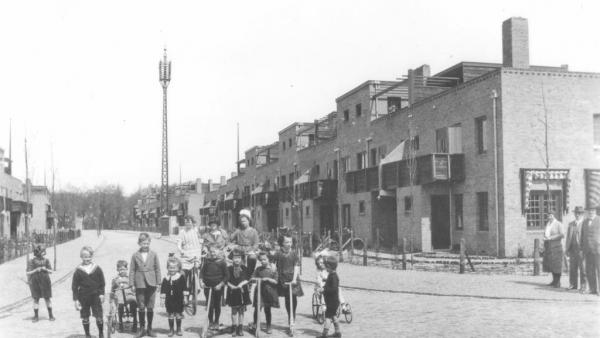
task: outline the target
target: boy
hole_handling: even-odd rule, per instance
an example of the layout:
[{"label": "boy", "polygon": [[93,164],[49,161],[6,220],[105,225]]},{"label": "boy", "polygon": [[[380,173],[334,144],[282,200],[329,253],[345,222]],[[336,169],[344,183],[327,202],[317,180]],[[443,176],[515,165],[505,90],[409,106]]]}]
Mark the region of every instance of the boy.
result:
[{"label": "boy", "polygon": [[[150,243],[150,237],[148,233],[140,233],[138,240],[139,250],[132,255],[129,276],[129,283],[135,287],[136,297],[138,305],[139,327],[137,338],[143,337],[145,335],[152,337],[156,337],[152,330],[153,311],[155,300],[156,289],[161,280],[160,266],[157,254],[149,249]],[[146,322],[144,314],[146,314],[147,320],[147,330],[145,326]]]},{"label": "boy", "polygon": [[326,338],[330,327],[330,321],[333,323],[335,331],[331,337],[342,337],[337,316],[337,310],[340,305],[339,296],[339,279],[336,271],[338,262],[336,256],[328,256],[325,261],[325,265],[329,273],[324,287],[318,290],[322,292],[324,297],[326,306],[325,319],[322,335],[317,338]]},{"label": "boy", "polygon": [[209,329],[219,330],[219,323],[221,308],[221,299],[223,292],[223,288],[226,284],[228,280],[228,272],[226,263],[219,255],[216,246],[212,245],[208,245],[208,256],[200,272],[201,286],[208,301],[210,288],[212,288],[212,294],[211,303],[209,307]]},{"label": "boy", "polygon": [[78,266],[73,275],[72,286],[73,299],[75,304],[75,309],[80,311],[80,314],[85,333],[85,338],[91,338],[89,325],[90,307],[91,313],[95,318],[99,333],[99,337],[103,337],[103,315],[102,304],[104,300],[105,288],[105,282],[104,275],[101,268],[92,261],[94,250],[88,246],[84,246],[79,253],[82,260],[82,264]]},{"label": "boy", "polygon": [[135,294],[129,282],[128,273],[128,263],[124,260],[119,260],[117,263],[117,268],[118,276],[113,279],[111,285],[111,299],[115,300],[118,306],[119,332],[123,332],[123,318],[125,307],[128,303],[129,305],[130,315],[133,319],[132,333],[137,331],[137,306]]}]

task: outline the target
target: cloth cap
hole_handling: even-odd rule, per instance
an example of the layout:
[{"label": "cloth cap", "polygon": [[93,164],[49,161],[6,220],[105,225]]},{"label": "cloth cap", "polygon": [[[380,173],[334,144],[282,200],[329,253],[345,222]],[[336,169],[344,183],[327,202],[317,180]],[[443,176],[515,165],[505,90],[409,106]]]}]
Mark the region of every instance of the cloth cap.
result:
[{"label": "cloth cap", "polygon": [[574,209],[574,213],[583,213],[585,212],[583,207],[581,206],[576,206]]}]

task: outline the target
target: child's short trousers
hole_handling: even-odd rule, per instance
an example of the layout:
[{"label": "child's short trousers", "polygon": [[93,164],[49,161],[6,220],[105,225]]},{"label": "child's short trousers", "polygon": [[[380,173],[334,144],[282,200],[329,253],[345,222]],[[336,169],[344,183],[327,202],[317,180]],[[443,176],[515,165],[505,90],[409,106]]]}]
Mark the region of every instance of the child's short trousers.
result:
[{"label": "child's short trousers", "polygon": [[103,318],[103,313],[102,304],[98,295],[93,295],[89,296],[79,297],[79,301],[81,305],[80,315],[82,319],[87,319],[90,315],[90,307],[91,309],[91,314],[97,319]]},{"label": "child's short trousers", "polygon": [[156,287],[152,286],[148,286],[145,288],[138,288],[135,290],[139,309],[150,308],[148,309],[153,309],[155,303]]}]

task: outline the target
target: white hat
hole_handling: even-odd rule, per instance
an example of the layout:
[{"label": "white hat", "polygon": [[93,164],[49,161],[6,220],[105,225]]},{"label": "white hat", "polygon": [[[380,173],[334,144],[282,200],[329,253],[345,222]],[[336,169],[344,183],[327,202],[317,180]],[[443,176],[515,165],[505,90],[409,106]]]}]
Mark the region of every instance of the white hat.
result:
[{"label": "white hat", "polygon": [[249,220],[252,220],[251,214],[250,210],[246,209],[242,209],[239,213],[240,218],[241,217],[243,216],[245,217]]}]

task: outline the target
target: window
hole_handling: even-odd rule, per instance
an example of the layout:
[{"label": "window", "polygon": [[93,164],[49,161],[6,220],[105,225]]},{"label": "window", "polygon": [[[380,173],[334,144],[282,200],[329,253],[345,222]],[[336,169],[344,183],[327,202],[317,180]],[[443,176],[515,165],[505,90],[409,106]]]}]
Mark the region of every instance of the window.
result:
[{"label": "window", "polygon": [[291,148],[292,146],[292,139],[291,137],[288,141],[288,147]]},{"label": "window", "polygon": [[357,158],[356,169],[359,170],[360,170],[366,167],[366,152],[359,152],[361,153],[357,153],[356,158]]},{"label": "window", "polygon": [[560,210],[561,196],[562,191],[558,190],[551,190],[549,197],[547,191],[543,190],[530,190],[529,207],[526,211],[526,215],[527,227],[529,230],[542,229],[544,228],[546,221],[547,214],[549,210]]},{"label": "window", "polygon": [[436,152],[439,153],[448,153],[448,129],[446,128],[441,128],[436,130]]},{"label": "window", "polygon": [[283,142],[282,143],[283,151],[287,150],[286,149],[286,145],[285,141]]},{"label": "window", "polygon": [[412,211],[412,207],[413,201],[412,196],[405,196],[404,199],[404,208],[405,214],[410,214]]},{"label": "window", "polygon": [[254,158],[251,158],[251,165],[254,165]]},{"label": "window", "polygon": [[286,207],[285,212],[286,219],[289,219],[289,208],[287,208]]},{"label": "window", "polygon": [[281,177],[281,186],[284,187],[286,186],[286,177],[287,176],[283,175]]},{"label": "window", "polygon": [[348,170],[350,165],[350,161],[348,156],[341,158],[341,170],[340,174],[345,174]]},{"label": "window", "polygon": [[305,216],[308,218],[310,218],[310,206],[306,206],[305,211]]},{"label": "window", "polygon": [[356,104],[355,108],[356,114],[356,118],[361,117],[362,113],[362,105],[360,104]]},{"label": "window", "polygon": [[463,195],[461,194],[455,194],[454,197],[454,216],[455,226],[457,230],[463,230]]},{"label": "window", "polygon": [[293,186],[294,182],[294,173],[290,173],[289,176],[289,182],[290,186]]},{"label": "window", "polygon": [[600,114],[594,114],[593,117],[593,124],[594,144],[594,148],[599,148],[600,150]]},{"label": "window", "polygon": [[347,109],[343,111],[344,120],[345,122],[349,121],[349,110]]},{"label": "window", "polygon": [[365,215],[365,201],[359,201],[359,215]]},{"label": "window", "polygon": [[333,175],[333,179],[337,180],[338,178],[338,162],[339,161],[335,160],[333,162],[333,169],[332,167]]},{"label": "window", "polygon": [[411,145],[414,151],[420,150],[419,149],[419,136],[417,135],[412,137]]},{"label": "window", "polygon": [[370,150],[370,166],[376,166],[378,163],[377,150],[378,149],[374,148]]},{"label": "window", "polygon": [[478,230],[485,231],[489,230],[488,211],[488,192],[477,192],[477,218]]},{"label": "window", "polygon": [[378,147],[379,158],[380,160],[384,158],[387,154],[387,148],[384,144],[383,146]]},{"label": "window", "polygon": [[344,227],[349,227],[351,226],[350,219],[350,204],[346,204],[342,205],[342,223]]},{"label": "window", "polygon": [[463,152],[462,147],[462,128],[460,123],[458,123],[448,128],[448,138],[449,144],[448,149],[451,154],[461,153]]},{"label": "window", "polygon": [[387,100],[388,109],[388,113],[393,113],[399,111],[402,107],[402,101],[401,97],[388,97]]},{"label": "window", "polygon": [[487,152],[488,136],[487,118],[484,116],[475,119],[475,123],[476,131],[475,133],[477,150],[479,154],[483,154]]}]

